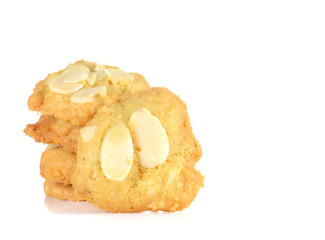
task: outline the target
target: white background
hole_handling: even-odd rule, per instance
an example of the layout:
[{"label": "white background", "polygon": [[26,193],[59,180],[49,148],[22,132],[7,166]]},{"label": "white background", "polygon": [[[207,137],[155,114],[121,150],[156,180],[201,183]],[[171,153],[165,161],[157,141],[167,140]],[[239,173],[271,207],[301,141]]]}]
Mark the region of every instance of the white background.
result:
[{"label": "white background", "polygon": [[[209,239],[325,239],[325,83],[325,10],[324,1],[98,1],[30,1],[1,1],[0,5],[1,127],[0,215],[1,221],[0,239],[69,239],[165,239],[188,238]],[[127,71],[135,71],[143,74],[152,86],[165,86],[180,96],[187,104],[194,132],[203,149],[203,156],[197,166],[206,177],[204,187],[188,210],[171,214],[110,214],[99,210],[86,203],[77,204],[45,197],[42,187],[43,181],[39,174],[39,160],[44,147],[25,136],[22,132],[26,124],[36,122],[39,116],[27,109],[27,100],[35,84],[49,73],[62,69],[68,64],[81,59],[118,66]]]}]

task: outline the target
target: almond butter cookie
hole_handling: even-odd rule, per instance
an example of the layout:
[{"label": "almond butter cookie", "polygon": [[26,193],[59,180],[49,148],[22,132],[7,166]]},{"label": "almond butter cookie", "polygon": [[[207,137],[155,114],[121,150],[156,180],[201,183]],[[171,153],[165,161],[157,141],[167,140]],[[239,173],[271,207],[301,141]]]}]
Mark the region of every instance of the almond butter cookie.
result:
[{"label": "almond butter cookie", "polygon": [[57,72],[50,74],[43,80],[36,84],[33,94],[29,97],[28,106],[30,110],[41,112],[42,114],[51,115],[60,120],[75,126],[82,126],[93,117],[99,107],[104,105],[108,106],[113,103],[123,100],[129,95],[138,91],[149,88],[149,85],[141,74],[124,72],[120,68],[81,60],[71,64],[66,68]]},{"label": "almond butter cookie", "polygon": [[204,178],[194,166],[201,156],[201,148],[193,134],[185,103],[181,99],[166,88],[153,88],[141,91],[129,96],[126,100],[108,107],[102,107],[92,120],[88,122],[79,138],[76,166],[72,174],[71,181],[76,192],[95,205],[110,212],[127,212],[156,211],[160,210],[170,212],[184,209],[190,205],[203,185]]}]

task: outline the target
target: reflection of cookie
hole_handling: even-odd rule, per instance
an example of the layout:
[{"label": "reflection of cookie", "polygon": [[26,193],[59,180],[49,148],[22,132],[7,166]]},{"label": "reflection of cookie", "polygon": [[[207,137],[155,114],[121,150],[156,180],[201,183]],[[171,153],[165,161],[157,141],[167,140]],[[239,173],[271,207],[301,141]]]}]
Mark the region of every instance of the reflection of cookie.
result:
[{"label": "reflection of cookie", "polygon": [[116,67],[101,65],[92,62],[78,61],[64,69],[47,76],[46,79],[36,84],[33,94],[30,97],[28,103],[30,110],[38,111],[48,115],[52,115],[61,120],[69,123],[73,125],[82,126],[93,117],[99,107],[123,100],[130,94],[134,93],[140,90],[149,88],[148,84],[145,80],[142,75],[135,73],[126,73]]},{"label": "reflection of cookie", "polygon": [[76,160],[76,154],[65,150],[60,147],[56,147],[44,151],[41,158],[40,168],[41,176],[47,180],[47,181],[67,184],[71,184],[70,178],[75,166]]},{"label": "reflection of cookie", "polygon": [[46,180],[44,183],[44,191],[47,196],[55,197],[55,198],[63,200],[78,201],[85,201],[85,199],[82,195],[78,194],[72,186],[68,184],[68,185],[61,183],[54,182]]},{"label": "reflection of cookie", "polygon": [[78,138],[80,134],[79,132],[80,128],[79,126],[73,126],[69,123],[58,120],[54,116],[50,115],[41,115],[41,116],[38,122],[34,124],[28,124],[24,131],[27,135],[33,138],[37,142],[41,142],[49,144],[56,144],[60,145],[65,149],[69,151],[76,152],[77,150]]},{"label": "reflection of cookie", "polygon": [[[77,192],[84,196],[90,202],[101,208],[111,212],[137,212],[149,210],[154,211],[176,211],[188,207],[195,197],[202,186],[204,177],[195,169],[195,163],[201,158],[201,149],[192,132],[186,106],[176,95],[164,88],[153,88],[134,94],[121,103],[101,108],[97,114],[86,126],[95,129],[86,142],[79,138],[77,162],[75,170],[72,174],[71,180]],[[130,148],[129,142],[131,138],[133,143]],[[130,128],[131,135],[127,133]],[[127,174],[123,175],[126,170]]]}]

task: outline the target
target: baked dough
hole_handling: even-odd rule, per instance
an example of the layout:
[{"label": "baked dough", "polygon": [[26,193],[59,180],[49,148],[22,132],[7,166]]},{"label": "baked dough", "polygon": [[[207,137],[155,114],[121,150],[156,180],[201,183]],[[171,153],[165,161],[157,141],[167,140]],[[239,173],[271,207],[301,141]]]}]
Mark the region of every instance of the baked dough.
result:
[{"label": "baked dough", "polygon": [[[155,211],[160,210],[170,212],[184,209],[190,205],[203,185],[204,177],[195,168],[195,164],[201,157],[201,147],[193,135],[185,103],[177,96],[165,88],[153,88],[135,93],[124,101],[110,106],[101,108],[92,120],[88,122],[85,126],[97,126],[97,129],[90,141],[84,143],[79,136],[77,160],[76,167],[72,174],[71,181],[76,191],[81,195],[85,197],[87,201],[110,212],[139,212],[148,210]],[[110,128],[121,122],[127,125],[131,115],[140,108],[145,108],[160,121],[167,134],[169,143],[169,154],[165,162],[153,168],[147,168],[140,165],[137,153],[134,152],[131,170],[125,179],[121,181],[110,180],[105,176],[101,167],[101,148],[103,139]],[[138,150],[135,144],[134,148]]]},{"label": "baked dough", "polygon": [[61,200],[80,201],[85,201],[85,198],[76,192],[74,188],[70,184],[66,184],[45,180],[44,185],[44,191],[47,196],[54,197]]},{"label": "baked dough", "polygon": [[123,100],[129,95],[141,90],[149,88],[149,85],[142,75],[137,73],[129,73],[135,78],[131,81],[114,81],[107,76],[91,85],[87,81],[83,81],[83,86],[80,90],[98,86],[106,86],[107,92],[104,96],[97,95],[94,101],[86,103],[71,102],[71,97],[73,93],[62,94],[51,90],[49,86],[50,81],[71,67],[86,67],[92,73],[96,73],[97,69],[117,69],[119,68],[106,65],[100,65],[93,62],[89,62],[81,60],[71,64],[66,68],[57,72],[50,74],[43,80],[37,83],[32,94],[29,98],[28,102],[28,106],[30,110],[41,112],[43,114],[52,115],[56,118],[75,126],[82,126],[93,117],[99,107]]},{"label": "baked dough", "polygon": [[76,154],[65,150],[60,147],[56,147],[44,151],[41,156],[40,171],[41,176],[47,180],[47,181],[67,184],[71,184],[71,175],[74,169],[76,162]]}]

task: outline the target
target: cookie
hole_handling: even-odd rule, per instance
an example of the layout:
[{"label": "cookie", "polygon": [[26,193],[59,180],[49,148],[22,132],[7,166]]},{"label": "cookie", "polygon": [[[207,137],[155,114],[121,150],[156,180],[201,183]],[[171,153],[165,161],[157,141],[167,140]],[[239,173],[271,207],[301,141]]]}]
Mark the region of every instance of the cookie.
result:
[{"label": "cookie", "polygon": [[25,134],[31,137],[37,142],[49,144],[56,144],[61,146],[65,149],[72,152],[76,152],[77,150],[78,139],[80,134],[80,126],[74,126],[66,122],[57,119],[51,115],[41,115],[41,116],[38,122],[34,124],[28,124],[24,130]]},{"label": "cookie", "polygon": [[40,173],[43,178],[50,182],[55,182],[67,184],[72,184],[70,179],[76,163],[76,154],[65,150],[58,146],[59,147],[54,147],[46,150],[42,153],[40,167]]},{"label": "cookie", "polygon": [[72,125],[66,122],[60,120],[51,115],[41,115],[41,116],[38,122],[34,124],[28,124],[24,130],[25,134],[33,138],[36,142],[40,142],[48,144],[56,144],[61,146],[65,149],[72,152],[76,152],[77,150],[78,139],[80,134],[80,128],[82,127]]},{"label": "cookie", "polygon": [[58,119],[75,126],[82,126],[93,117],[99,107],[123,100],[129,95],[141,90],[149,88],[149,85],[141,74],[135,73],[128,73],[123,71],[116,67],[98,64],[81,60],[71,64],[66,68],[57,72],[50,74],[43,80],[37,83],[32,94],[29,98],[28,102],[28,106],[30,110],[41,112],[42,114],[51,115]]},{"label": "cookie", "polygon": [[91,121],[86,124],[86,128],[90,129],[86,138],[79,136],[77,160],[75,170],[72,174],[71,181],[76,191],[91,203],[110,212],[127,212],[156,211],[160,210],[170,212],[184,209],[188,207],[194,199],[203,185],[204,177],[195,169],[195,165],[202,155],[200,146],[193,134],[185,103],[177,96],[167,89],[163,88],[152,88],[135,93],[124,101],[107,107],[102,107]]},{"label": "cookie", "polygon": [[78,194],[72,186],[71,184],[66,184],[55,182],[51,182],[53,181],[46,180],[44,183],[44,191],[47,196],[53,197],[61,200],[80,201],[85,201],[85,199],[82,195]]},{"label": "cookie", "polygon": [[86,199],[76,192],[72,185],[70,180],[71,174],[75,166],[76,158],[76,154],[65,150],[60,146],[48,145],[47,149],[42,153],[40,168],[42,177],[45,178],[44,187],[44,191],[47,196],[55,197],[55,198],[63,200],[78,201],[83,201]]}]

